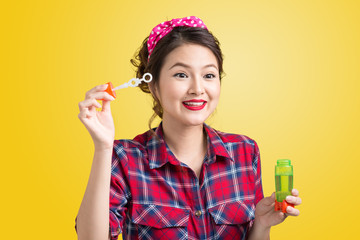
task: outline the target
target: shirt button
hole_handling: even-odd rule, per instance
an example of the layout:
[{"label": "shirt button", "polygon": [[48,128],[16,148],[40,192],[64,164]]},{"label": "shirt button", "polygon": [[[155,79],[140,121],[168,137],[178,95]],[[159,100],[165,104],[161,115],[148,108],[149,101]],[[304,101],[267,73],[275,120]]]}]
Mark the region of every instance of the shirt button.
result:
[{"label": "shirt button", "polygon": [[195,215],[198,217],[200,217],[202,214],[201,210],[199,210],[195,212]]}]

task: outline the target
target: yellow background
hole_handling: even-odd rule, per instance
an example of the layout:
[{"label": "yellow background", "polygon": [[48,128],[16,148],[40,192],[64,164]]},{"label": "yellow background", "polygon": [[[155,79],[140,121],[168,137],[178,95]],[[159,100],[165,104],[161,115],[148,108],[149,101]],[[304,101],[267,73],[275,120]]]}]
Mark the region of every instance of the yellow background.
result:
[{"label": "yellow background", "polygon": [[[76,239],[74,221],[86,187],[93,155],[93,144],[90,136],[78,118],[78,102],[82,101],[86,91],[97,85],[110,81],[117,86],[135,76],[129,60],[153,27],[164,20],[191,15],[200,16],[220,41],[225,58],[224,67],[227,76],[223,79],[221,99],[216,114],[208,121],[212,126],[223,131],[248,135],[257,141],[261,150],[264,194],[269,196],[274,189],[274,166],[277,158],[290,158],[294,166],[294,186],[300,190],[303,203],[299,208],[302,214],[296,218],[289,218],[282,224],[272,228],[271,239],[352,239],[358,235],[359,211],[359,155],[360,77],[359,62],[360,58],[359,1],[321,1],[317,0],[291,1],[226,1],[193,0],[167,1],[163,0],[119,1],[64,0],[60,1],[10,1],[0,6],[1,30],[1,98],[3,106],[1,116],[1,224],[0,239]],[[147,130],[147,122],[151,114],[151,100],[138,89],[117,90],[118,98],[111,104],[116,130],[116,138],[130,138]]]}]

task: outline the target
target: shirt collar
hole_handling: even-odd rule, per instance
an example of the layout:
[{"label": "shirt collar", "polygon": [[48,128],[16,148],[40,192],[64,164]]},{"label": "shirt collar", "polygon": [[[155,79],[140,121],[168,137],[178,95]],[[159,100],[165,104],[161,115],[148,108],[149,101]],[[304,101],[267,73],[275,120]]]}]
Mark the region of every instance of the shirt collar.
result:
[{"label": "shirt collar", "polygon": [[[155,130],[155,135],[152,135],[146,146],[148,154],[149,160],[150,169],[159,168],[168,162],[174,165],[183,165],[179,160],[178,161],[167,145],[164,139],[163,127],[162,126],[162,121]],[[230,156],[222,140],[216,130],[213,129],[204,123],[204,128],[207,134],[208,146],[207,155],[206,159],[208,164],[212,163],[217,160],[218,155],[223,158],[233,160]]]},{"label": "shirt collar", "polygon": [[232,157],[230,157],[229,153],[222,139],[219,135],[218,131],[215,130],[204,123],[204,127],[206,131],[207,135],[208,143],[208,155],[207,160],[208,158],[208,164],[210,164],[214,162],[220,157],[234,161]]},{"label": "shirt collar", "polygon": [[172,163],[174,165],[181,165],[180,162],[176,158],[167,145],[164,139],[164,135],[162,125],[162,121],[157,128],[155,130],[155,135],[152,134],[152,135],[146,146],[149,158],[149,161],[150,169],[159,168],[168,162]]}]

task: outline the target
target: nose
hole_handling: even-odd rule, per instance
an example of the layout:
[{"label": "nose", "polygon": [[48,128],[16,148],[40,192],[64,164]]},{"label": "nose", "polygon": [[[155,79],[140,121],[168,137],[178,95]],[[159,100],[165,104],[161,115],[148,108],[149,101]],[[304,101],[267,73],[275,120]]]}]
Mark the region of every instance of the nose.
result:
[{"label": "nose", "polygon": [[202,77],[194,77],[191,82],[191,84],[189,90],[189,94],[192,94],[197,96],[203,94],[205,92],[203,82],[201,78]]}]

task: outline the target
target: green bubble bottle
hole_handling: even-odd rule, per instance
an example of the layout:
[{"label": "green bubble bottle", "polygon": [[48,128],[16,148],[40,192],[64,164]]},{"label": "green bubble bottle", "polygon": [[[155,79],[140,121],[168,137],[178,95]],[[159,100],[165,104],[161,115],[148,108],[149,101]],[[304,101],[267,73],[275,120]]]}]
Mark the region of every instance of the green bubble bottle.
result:
[{"label": "green bubble bottle", "polygon": [[277,159],[277,164],[275,167],[275,183],[276,189],[275,198],[276,196],[275,203],[275,211],[279,211],[280,210],[286,214],[286,210],[287,206],[295,207],[294,206],[294,205],[289,203],[285,200],[287,196],[291,195],[291,192],[293,188],[293,166],[291,165],[291,161],[288,159],[279,159],[278,161]]}]

